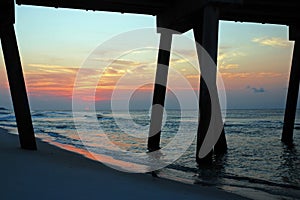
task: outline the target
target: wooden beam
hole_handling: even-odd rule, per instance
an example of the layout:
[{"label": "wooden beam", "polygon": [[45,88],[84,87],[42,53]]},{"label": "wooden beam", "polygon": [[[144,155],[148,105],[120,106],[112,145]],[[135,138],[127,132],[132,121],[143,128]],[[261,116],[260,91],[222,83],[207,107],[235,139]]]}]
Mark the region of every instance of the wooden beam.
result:
[{"label": "wooden beam", "polygon": [[0,25],[7,24],[14,24],[15,22],[15,7],[14,0],[1,0],[0,3]]},{"label": "wooden beam", "polygon": [[162,124],[165,99],[167,82],[169,65],[170,59],[170,55],[172,39],[172,33],[165,29],[160,31],[161,35],[160,41],[160,45],[158,55],[157,67],[156,74],[154,90],[152,106],[151,119],[149,134],[148,143],[148,149],[150,152],[155,151],[160,149],[160,144],[161,130]]},{"label": "wooden beam", "polygon": [[[194,28],[194,32],[195,40],[200,44],[201,44],[211,57],[215,63],[217,63],[218,47],[218,41],[219,19],[219,13],[218,8],[211,5],[208,5],[203,8],[203,16],[201,21],[198,26]],[[212,154],[213,148],[207,156],[203,158],[199,158],[199,152],[202,146],[208,131],[212,117],[212,100],[209,91],[208,86],[203,77],[201,75],[200,84],[200,90],[199,105],[200,113],[197,138],[196,156],[196,160],[199,165],[212,163]],[[215,152],[218,154],[227,152],[227,147],[224,129],[222,130],[221,136],[218,141],[214,148]],[[199,62],[201,66],[201,51],[197,47],[197,49]],[[216,84],[216,68],[215,71],[213,84]],[[220,110],[214,114],[221,114]],[[204,68],[207,66],[202,66]]]},{"label": "wooden beam", "polygon": [[299,36],[296,38],[297,37],[292,38],[295,39],[294,50],[293,54],[292,67],[291,65],[289,84],[287,98],[286,103],[286,107],[284,121],[282,136],[282,142],[283,142],[288,145],[292,145],[293,143],[293,135],[295,119],[296,115],[298,96],[299,92],[300,74],[300,32],[299,25],[296,30],[291,30],[289,31],[294,32],[294,36]]},{"label": "wooden beam", "polygon": [[16,0],[17,5],[29,5],[40,6],[60,8],[80,9],[84,10],[103,11],[117,12],[126,13],[147,14],[152,15],[156,15],[167,7],[172,0],[142,0],[144,1],[138,0]]},{"label": "wooden beam", "polygon": [[[12,99],[15,114],[19,136],[21,148],[26,149],[32,150],[36,150],[36,145],[34,133],[32,123],[30,111],[24,79],[22,69],[19,53],[15,32],[13,23],[15,17],[10,15],[15,12],[11,10],[14,9],[14,4],[9,3],[6,7],[1,7],[1,10],[5,8],[6,12],[0,12],[1,19],[8,19],[1,21],[0,28],[0,35],[2,47],[6,68]],[[12,0],[4,0],[7,2],[15,2]],[[9,15],[3,15],[9,13]]]}]

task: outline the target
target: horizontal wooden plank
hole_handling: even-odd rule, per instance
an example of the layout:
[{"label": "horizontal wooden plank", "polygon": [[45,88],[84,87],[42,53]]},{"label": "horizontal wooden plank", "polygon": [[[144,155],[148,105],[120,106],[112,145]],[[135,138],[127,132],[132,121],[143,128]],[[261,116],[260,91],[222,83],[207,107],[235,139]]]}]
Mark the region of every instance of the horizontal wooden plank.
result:
[{"label": "horizontal wooden plank", "polygon": [[27,5],[42,6],[60,8],[83,9],[83,10],[106,11],[114,12],[129,13],[143,14],[152,15],[156,15],[167,7],[171,2],[171,0],[16,0],[16,3],[20,5]]},{"label": "horizontal wooden plank", "polygon": [[17,4],[19,4],[63,8],[82,9],[86,10],[105,11],[127,13],[131,13],[151,15],[158,15],[158,26],[174,29],[183,32],[192,28],[199,19],[197,19],[201,14],[203,6],[210,4],[213,4],[220,9],[220,20],[226,20],[248,22],[266,23],[277,24],[283,24],[287,25],[294,24],[300,21],[300,15],[298,14],[300,7],[294,0],[214,0],[187,0],[183,1],[179,0],[16,0]]}]

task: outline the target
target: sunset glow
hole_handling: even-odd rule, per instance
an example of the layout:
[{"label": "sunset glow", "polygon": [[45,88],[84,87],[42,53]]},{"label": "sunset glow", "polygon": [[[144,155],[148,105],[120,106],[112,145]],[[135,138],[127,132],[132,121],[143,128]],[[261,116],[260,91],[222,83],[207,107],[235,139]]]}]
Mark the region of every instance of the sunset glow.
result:
[{"label": "sunset glow", "polygon": [[[134,29],[146,27],[155,27],[155,18],[151,16],[143,16],[113,13],[76,11],[63,9],[35,8],[27,6],[17,6],[16,28],[27,88],[32,109],[42,109],[43,101],[47,101],[49,109],[63,108],[70,109],[73,90],[77,74],[83,63],[90,53],[100,44],[114,35]],[[275,108],[283,108],[285,100],[293,47],[293,43],[287,40],[287,26],[264,25],[258,24],[227,22],[221,21],[220,26],[220,33],[218,67],[225,85],[229,108],[248,108],[268,106]],[[82,86],[83,101],[109,101],[116,84],[126,74],[126,83],[117,89],[127,91],[139,80],[146,80],[153,83],[155,73],[157,52],[153,50],[149,53],[138,53],[126,56],[116,60],[109,57],[110,49],[98,57],[112,64],[110,66],[86,69],[86,79]],[[188,80],[195,92],[199,85],[199,77],[194,69],[183,59],[172,55],[171,67],[179,72]],[[0,72],[0,82],[1,106],[10,106],[9,89],[2,55],[1,53]],[[96,96],[85,95],[85,90],[90,89],[89,83],[101,73],[101,78],[96,89]],[[176,76],[170,73],[169,82],[175,82],[176,89],[181,90],[181,82],[177,80]],[[138,89],[143,93],[152,93],[153,86],[149,85]],[[196,60],[195,52],[182,52]],[[185,36],[193,38],[192,32],[187,32]],[[109,19],[109,26],[105,19]]]}]

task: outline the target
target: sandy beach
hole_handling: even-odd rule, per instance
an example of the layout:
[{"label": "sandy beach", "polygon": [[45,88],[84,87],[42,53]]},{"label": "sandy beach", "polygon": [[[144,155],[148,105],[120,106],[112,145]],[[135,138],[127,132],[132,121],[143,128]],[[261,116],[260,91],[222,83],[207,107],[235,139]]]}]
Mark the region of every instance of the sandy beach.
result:
[{"label": "sandy beach", "polygon": [[20,149],[17,135],[9,134],[5,129],[0,129],[0,148],[1,162],[0,169],[1,173],[0,198],[4,200],[9,199],[243,199],[242,197],[223,191],[214,187],[207,187],[196,185],[190,185],[154,177],[144,174],[132,174],[120,172],[109,168],[98,162],[89,159],[75,153],[64,150],[41,141],[37,139],[38,151],[29,151]]}]

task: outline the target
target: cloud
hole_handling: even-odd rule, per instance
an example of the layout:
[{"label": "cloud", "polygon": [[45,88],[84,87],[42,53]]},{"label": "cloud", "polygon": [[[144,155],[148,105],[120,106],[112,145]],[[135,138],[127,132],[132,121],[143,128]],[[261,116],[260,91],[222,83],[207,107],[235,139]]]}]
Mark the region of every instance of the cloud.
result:
[{"label": "cloud", "polygon": [[260,72],[256,74],[257,78],[275,78],[284,76],[286,75],[282,73],[272,72]]},{"label": "cloud", "polygon": [[241,72],[233,73],[225,72],[221,72],[222,77],[228,79],[249,79],[266,78],[274,78],[285,77],[286,75],[286,74],[274,72]]},{"label": "cloud", "polygon": [[130,60],[121,59],[117,59],[115,60],[111,60],[112,64],[116,65],[120,65],[126,67],[135,67],[142,64],[141,62],[138,62]]},{"label": "cloud", "polygon": [[248,86],[247,85],[246,89],[254,91],[252,92],[255,93],[264,93],[267,91],[265,89],[261,87],[259,88]]},{"label": "cloud", "polygon": [[252,88],[253,92],[256,93],[264,93],[265,91],[265,89],[263,88]]},{"label": "cloud", "polygon": [[224,65],[221,65],[219,68],[219,69],[225,71],[223,70],[227,70],[238,69],[239,68],[239,64],[228,64]]},{"label": "cloud", "polygon": [[171,59],[170,63],[173,63],[169,65],[172,65],[184,63],[186,63],[190,62],[186,59],[182,58],[175,58]]},{"label": "cloud", "polygon": [[236,49],[232,49],[234,50],[220,50],[220,52],[218,56],[218,62],[227,61],[227,62],[233,60],[233,59],[246,56],[246,54],[240,50]]},{"label": "cloud", "polygon": [[243,79],[251,77],[252,74],[247,72],[243,72],[241,73],[221,73],[222,77],[228,79],[238,79],[236,78],[240,79]]},{"label": "cloud", "polygon": [[40,72],[47,73],[70,73],[72,74],[77,72],[79,68],[79,67],[64,66],[60,65],[54,65],[36,64],[28,64],[27,67],[28,67],[25,72],[34,73]]},{"label": "cloud", "polygon": [[33,64],[29,64],[26,66],[30,67],[43,68],[52,68],[56,69],[69,68],[75,68],[70,66],[55,65],[41,64],[31,63]]},{"label": "cloud", "polygon": [[225,49],[221,50],[218,56],[218,66],[221,72],[227,71],[230,70],[238,69],[240,66],[240,65],[236,63],[239,58],[246,56],[247,55],[240,50],[236,49],[229,50]]},{"label": "cloud", "polygon": [[280,47],[287,47],[289,46],[289,42],[286,40],[281,38],[275,37],[270,38],[264,37],[260,38],[254,38],[253,37],[252,42],[257,43],[263,46]]}]

